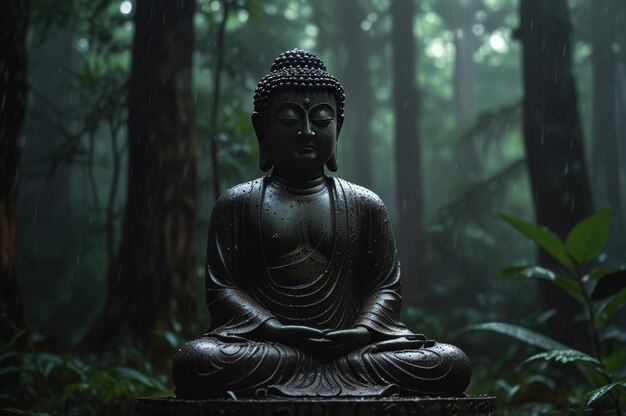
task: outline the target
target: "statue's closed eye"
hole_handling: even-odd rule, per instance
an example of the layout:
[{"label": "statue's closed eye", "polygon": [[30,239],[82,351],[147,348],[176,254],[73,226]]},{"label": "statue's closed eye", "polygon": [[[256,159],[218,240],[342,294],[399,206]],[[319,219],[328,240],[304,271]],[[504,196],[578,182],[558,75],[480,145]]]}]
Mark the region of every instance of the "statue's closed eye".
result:
[{"label": "statue's closed eye", "polygon": [[311,110],[310,115],[310,119],[312,123],[318,126],[323,127],[329,125],[334,119],[334,112],[330,106],[320,105]]},{"label": "statue's closed eye", "polygon": [[296,109],[289,107],[282,107],[278,112],[276,116],[278,120],[280,120],[282,124],[287,125],[294,125],[300,121],[300,115]]}]

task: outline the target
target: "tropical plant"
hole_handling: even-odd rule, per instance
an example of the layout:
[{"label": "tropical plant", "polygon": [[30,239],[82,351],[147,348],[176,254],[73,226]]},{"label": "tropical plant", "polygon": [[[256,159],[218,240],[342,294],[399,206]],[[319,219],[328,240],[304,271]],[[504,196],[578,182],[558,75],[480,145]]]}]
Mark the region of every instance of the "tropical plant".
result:
[{"label": "tropical plant", "polygon": [[152,364],[145,358],[137,347],[130,345],[122,345],[115,351],[110,351],[100,356],[81,357],[70,354],[61,354],[43,351],[37,352],[14,350],[15,339],[24,335],[20,332],[11,343],[0,345],[0,414],[33,415],[101,415],[105,414],[132,415],[134,411],[134,402],[137,397],[152,395],[163,395],[172,394],[168,387],[168,375],[158,374]]},{"label": "tropical plant", "polygon": [[620,339],[625,335],[623,329],[609,327],[609,322],[626,302],[626,270],[592,267],[596,258],[600,256],[608,236],[612,213],[607,209],[603,209],[581,221],[569,233],[564,241],[550,230],[529,223],[510,215],[500,213],[500,217],[536,244],[556,261],[554,270],[537,266],[515,266],[502,269],[499,274],[499,278],[522,280],[545,280],[557,286],[580,304],[589,327],[590,340],[593,353],[588,354],[565,345],[543,334],[521,326],[500,322],[492,322],[468,326],[467,330],[488,330],[508,336],[545,351],[530,356],[521,365],[539,361],[555,362],[563,364],[574,363],[590,387],[584,404],[585,412],[596,412],[602,407],[601,403],[610,397],[615,414],[621,415],[621,408],[626,387],[626,352]]}]

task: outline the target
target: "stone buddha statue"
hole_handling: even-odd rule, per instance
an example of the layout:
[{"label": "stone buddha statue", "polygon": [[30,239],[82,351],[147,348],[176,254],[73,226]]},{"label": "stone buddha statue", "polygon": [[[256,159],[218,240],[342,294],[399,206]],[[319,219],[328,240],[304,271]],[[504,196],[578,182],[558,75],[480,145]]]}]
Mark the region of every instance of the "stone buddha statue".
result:
[{"label": "stone buddha statue", "polygon": [[400,394],[461,395],[469,384],[471,372],[469,360],[458,347],[430,340],[409,330],[400,320],[400,265],[386,208],[378,196],[367,189],[324,173],[337,171],[335,149],[343,118],[345,98],[343,89],[335,77],[327,73],[324,63],[312,52],[295,49],[281,54],[255,90],[252,121],[260,146],[260,167],[270,175],[231,188],[216,201],[210,221],[207,250],[206,279],[206,297],[212,320],[211,328],[205,335],[184,345],[174,357],[173,379],[178,398],[196,399],[232,395],[239,397],[281,396],[285,397],[356,397]]}]

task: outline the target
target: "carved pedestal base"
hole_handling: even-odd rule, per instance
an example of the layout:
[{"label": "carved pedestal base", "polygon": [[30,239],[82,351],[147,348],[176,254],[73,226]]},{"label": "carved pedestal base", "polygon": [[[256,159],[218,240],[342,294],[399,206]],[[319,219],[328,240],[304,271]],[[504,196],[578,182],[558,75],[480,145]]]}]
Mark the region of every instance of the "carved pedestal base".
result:
[{"label": "carved pedestal base", "polygon": [[169,398],[141,398],[136,401],[136,416],[463,416],[491,416],[496,414],[497,400],[493,396],[462,397],[447,397],[384,398],[376,399],[275,399],[253,400],[208,400],[194,401]]}]

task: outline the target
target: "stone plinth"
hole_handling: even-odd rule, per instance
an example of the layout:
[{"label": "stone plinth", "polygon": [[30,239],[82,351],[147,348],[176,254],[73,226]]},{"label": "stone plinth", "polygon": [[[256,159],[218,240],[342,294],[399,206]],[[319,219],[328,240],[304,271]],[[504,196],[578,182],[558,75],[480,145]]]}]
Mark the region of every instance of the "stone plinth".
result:
[{"label": "stone plinth", "polygon": [[239,400],[223,400],[219,399],[194,401],[169,398],[141,398],[136,401],[136,416],[143,416],[462,416],[491,416],[496,414],[497,400],[493,396],[461,397],[417,397],[413,398],[397,397],[373,399],[289,399]]}]

